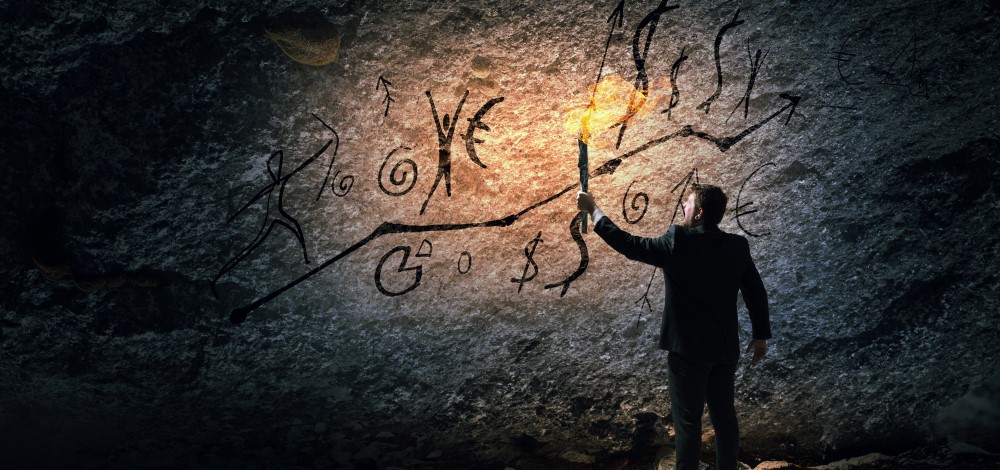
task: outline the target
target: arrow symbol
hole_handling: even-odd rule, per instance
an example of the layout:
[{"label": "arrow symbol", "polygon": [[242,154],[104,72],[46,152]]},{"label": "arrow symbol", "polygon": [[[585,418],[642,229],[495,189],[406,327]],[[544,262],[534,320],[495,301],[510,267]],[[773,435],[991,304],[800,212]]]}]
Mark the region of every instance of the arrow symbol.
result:
[{"label": "arrow symbol", "polygon": [[773,113],[756,124],[747,128],[738,134],[733,136],[721,137],[716,137],[701,131],[695,131],[690,125],[683,128],[681,132],[681,136],[694,136],[712,142],[718,147],[720,151],[724,152],[743,139],[778,116],[786,110],[790,110],[784,125],[787,125],[796,108],[801,98],[800,96],[793,96],[786,92],[779,94],[780,97],[789,101],[786,105],[777,110]]},{"label": "arrow symbol", "polygon": [[380,75],[377,82],[376,87],[377,92],[381,86],[385,91],[385,97],[382,101],[386,106],[383,116],[384,118],[388,115],[391,102],[395,101],[391,96],[388,87],[393,84],[387,80],[381,75]]},{"label": "arrow symbol", "polygon": [[602,58],[597,77],[596,83],[600,83],[607,54],[614,31],[616,27],[623,27],[624,6],[625,1],[621,0],[608,18],[607,22],[611,24],[611,26]]}]

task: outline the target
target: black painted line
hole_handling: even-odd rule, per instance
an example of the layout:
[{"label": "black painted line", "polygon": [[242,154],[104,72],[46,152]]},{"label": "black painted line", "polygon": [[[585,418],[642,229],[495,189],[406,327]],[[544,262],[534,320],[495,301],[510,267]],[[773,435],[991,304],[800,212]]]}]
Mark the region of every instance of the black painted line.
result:
[{"label": "black painted line", "polygon": [[[403,233],[414,233],[452,231],[488,227],[507,227],[516,222],[521,216],[555,200],[579,186],[578,182],[570,185],[550,196],[518,212],[499,219],[470,223],[419,225],[384,222],[365,237],[328,260],[282,287],[244,306],[233,310],[230,315],[231,322],[235,324],[242,323],[250,312],[279,296],[286,291],[306,280],[372,241],[384,235]],[[782,112],[790,107],[789,120],[799,99],[783,93],[781,96],[791,101],[771,115],[735,136],[721,138],[702,132],[694,131],[690,125],[684,127],[680,130],[649,141],[630,151],[608,161],[592,172],[592,176],[596,177],[606,173],[611,174],[623,160],[678,137],[697,137],[714,143],[723,152],[727,151],[731,146],[776,117]]]}]

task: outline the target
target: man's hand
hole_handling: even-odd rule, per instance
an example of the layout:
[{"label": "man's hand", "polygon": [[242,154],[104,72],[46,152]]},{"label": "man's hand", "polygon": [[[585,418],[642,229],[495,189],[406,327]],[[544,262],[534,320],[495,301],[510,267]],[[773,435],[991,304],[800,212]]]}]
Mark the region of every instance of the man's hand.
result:
[{"label": "man's hand", "polygon": [[752,364],[756,364],[761,361],[767,352],[767,344],[766,340],[762,340],[752,339],[749,343],[746,349],[747,352],[753,350]]},{"label": "man's hand", "polygon": [[579,191],[578,194],[577,201],[578,209],[587,213],[588,214],[593,215],[593,214],[597,207],[596,203],[593,197],[588,192]]}]

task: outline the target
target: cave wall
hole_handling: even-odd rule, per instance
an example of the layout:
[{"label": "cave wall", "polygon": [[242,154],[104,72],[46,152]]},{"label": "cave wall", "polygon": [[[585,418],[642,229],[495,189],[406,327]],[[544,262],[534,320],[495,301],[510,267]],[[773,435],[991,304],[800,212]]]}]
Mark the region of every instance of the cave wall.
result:
[{"label": "cave wall", "polygon": [[[211,458],[267,461],[404,462],[434,454],[454,462],[512,462],[522,448],[556,449],[584,462],[632,447],[646,422],[667,422],[666,353],[656,350],[663,273],[621,257],[574,221],[579,170],[573,116],[587,106],[597,76],[648,92],[624,122],[592,133],[589,189],[614,221],[636,234],[656,237],[675,221],[678,201],[692,181],[720,184],[731,196],[722,230],[746,236],[770,296],[773,338],[766,362],[737,370],[737,395],[743,451],[749,455],[792,455],[816,461],[875,450],[898,450],[946,439],[996,452],[996,414],[998,202],[998,8],[995,2],[670,2],[313,2],[288,0],[253,7],[233,2],[5,3],[2,8],[3,189],[3,283],[0,385],[0,447],[18,463],[98,462],[190,465]],[[390,433],[394,443],[361,441]]]}]

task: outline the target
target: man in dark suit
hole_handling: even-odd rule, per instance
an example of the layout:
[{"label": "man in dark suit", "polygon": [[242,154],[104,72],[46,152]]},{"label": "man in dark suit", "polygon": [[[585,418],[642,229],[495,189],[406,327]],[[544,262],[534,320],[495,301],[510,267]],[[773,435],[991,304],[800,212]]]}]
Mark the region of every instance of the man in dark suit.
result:
[{"label": "man in dark suit", "polygon": [[665,234],[655,238],[638,237],[621,230],[598,208],[592,196],[584,192],[578,193],[578,208],[593,215],[596,233],[615,250],[629,258],[662,268],[665,280],[665,302],[658,347],[668,350],[668,375],[672,416],[676,434],[676,466],[677,470],[698,469],[701,443],[701,419],[706,401],[716,436],[718,470],[736,470],[739,432],[734,402],[735,372],[740,353],[738,331],[737,292],[741,292],[752,324],[752,338],[746,350],[753,351],[753,363],[759,362],[767,352],[767,339],[771,338],[767,294],[750,254],[748,242],[743,236],[722,232],[718,227],[727,206],[727,196],[718,186],[696,184],[684,205],[684,222],[679,225],[671,225]]}]

